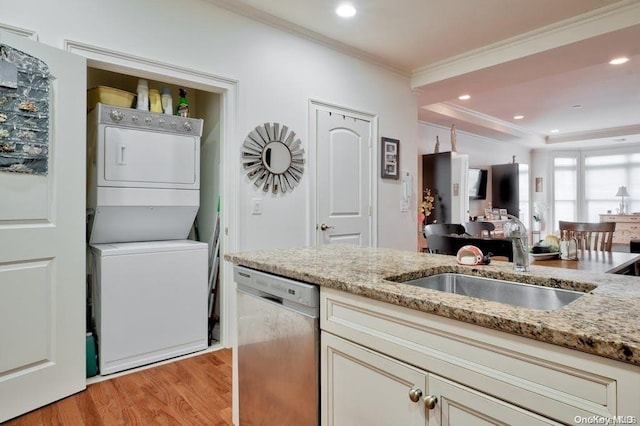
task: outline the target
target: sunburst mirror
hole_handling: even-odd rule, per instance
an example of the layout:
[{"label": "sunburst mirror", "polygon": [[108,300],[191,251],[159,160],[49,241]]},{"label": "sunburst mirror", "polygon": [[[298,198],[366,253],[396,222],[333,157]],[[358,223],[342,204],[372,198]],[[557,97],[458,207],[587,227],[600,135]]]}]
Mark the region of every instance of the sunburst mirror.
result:
[{"label": "sunburst mirror", "polygon": [[304,172],[304,151],[301,147],[300,139],[296,138],[296,134],[285,125],[277,123],[267,123],[258,126],[247,135],[242,147],[242,156],[243,168],[256,187],[261,188],[265,193],[270,190],[274,193],[292,191],[299,182]]}]

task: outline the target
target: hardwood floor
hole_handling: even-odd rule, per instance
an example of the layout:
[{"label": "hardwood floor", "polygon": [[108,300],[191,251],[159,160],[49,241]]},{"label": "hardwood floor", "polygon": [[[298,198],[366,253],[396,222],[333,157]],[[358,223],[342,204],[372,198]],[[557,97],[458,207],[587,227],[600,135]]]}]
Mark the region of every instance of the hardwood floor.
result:
[{"label": "hardwood floor", "polygon": [[192,357],[89,385],[86,390],[6,422],[5,426],[45,426],[52,425],[75,426],[145,425],[231,425],[231,349],[224,349]]}]

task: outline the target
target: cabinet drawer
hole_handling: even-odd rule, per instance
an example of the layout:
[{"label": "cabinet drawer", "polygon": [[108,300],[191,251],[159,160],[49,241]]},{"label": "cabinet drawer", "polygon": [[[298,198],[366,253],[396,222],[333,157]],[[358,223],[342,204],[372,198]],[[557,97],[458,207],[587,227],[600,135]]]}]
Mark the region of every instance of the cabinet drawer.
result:
[{"label": "cabinet drawer", "polygon": [[640,215],[600,215],[600,222],[607,222],[628,223],[640,223]]},{"label": "cabinet drawer", "polygon": [[[619,377],[627,375],[629,382],[622,384],[631,392],[640,393],[640,384],[633,383],[640,378],[638,367],[625,368],[625,364],[556,346],[452,320],[330,289],[321,288],[321,328],[325,330],[410,364],[542,415],[571,424],[575,416],[611,416],[628,412],[618,413],[617,399],[620,386]],[[621,363],[622,371],[610,367]],[[629,375],[628,370],[634,371],[634,375]]]}]

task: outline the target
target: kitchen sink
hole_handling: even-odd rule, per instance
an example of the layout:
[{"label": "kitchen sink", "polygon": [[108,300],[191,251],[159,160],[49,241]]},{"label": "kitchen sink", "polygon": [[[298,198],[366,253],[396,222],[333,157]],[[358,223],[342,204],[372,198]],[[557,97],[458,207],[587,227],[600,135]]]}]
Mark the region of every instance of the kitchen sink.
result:
[{"label": "kitchen sink", "polygon": [[558,309],[586,294],[581,292],[502,280],[451,273],[443,273],[403,282],[403,284],[472,297],[528,308],[544,310],[553,310]]}]

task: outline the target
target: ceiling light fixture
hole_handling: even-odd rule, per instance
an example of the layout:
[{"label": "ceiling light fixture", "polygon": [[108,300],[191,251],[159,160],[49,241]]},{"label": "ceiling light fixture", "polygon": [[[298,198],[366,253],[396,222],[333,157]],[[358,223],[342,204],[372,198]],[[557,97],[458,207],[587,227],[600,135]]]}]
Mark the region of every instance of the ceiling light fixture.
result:
[{"label": "ceiling light fixture", "polygon": [[551,132],[549,133],[559,133],[559,129],[553,129],[549,131]]},{"label": "ceiling light fixture", "polygon": [[576,105],[572,105],[571,108],[575,109],[579,109],[583,107],[581,104],[574,104]]},{"label": "ceiling light fixture", "polygon": [[460,100],[468,100],[470,99],[470,95],[466,94],[462,95],[457,98]]},{"label": "ceiling light fixture", "polygon": [[513,119],[518,120],[522,119],[525,117],[522,115],[515,115],[513,118]]},{"label": "ceiling light fixture", "polygon": [[348,3],[343,3],[337,7],[336,10],[336,14],[341,17],[345,18],[349,18],[355,16],[356,12],[356,10],[354,6]]},{"label": "ceiling light fixture", "polygon": [[627,57],[617,57],[619,58],[615,58],[609,61],[609,64],[614,65],[618,65],[623,64],[629,61],[629,58]]}]

